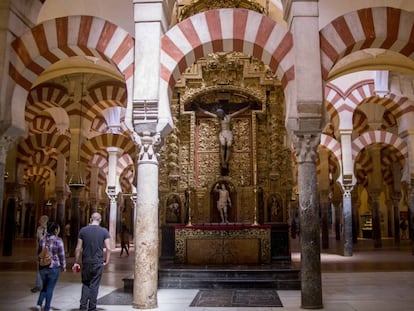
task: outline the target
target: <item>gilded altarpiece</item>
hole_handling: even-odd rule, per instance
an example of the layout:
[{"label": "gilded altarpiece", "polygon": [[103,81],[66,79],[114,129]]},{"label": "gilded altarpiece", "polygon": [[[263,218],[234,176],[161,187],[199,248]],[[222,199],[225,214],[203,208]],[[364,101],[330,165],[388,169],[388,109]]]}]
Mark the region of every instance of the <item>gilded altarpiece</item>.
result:
[{"label": "gilded altarpiece", "polygon": [[[232,201],[229,214],[229,223],[236,225],[248,226],[257,221],[259,225],[270,224],[272,233],[272,260],[282,254],[286,259],[289,255],[289,242],[286,238],[290,219],[289,208],[291,203],[293,183],[290,149],[286,145],[285,115],[283,89],[275,80],[274,75],[261,64],[252,59],[236,53],[227,53],[200,60],[197,64],[187,69],[183,78],[177,84],[171,107],[175,128],[167,139],[166,148],[160,155],[160,222],[163,228],[163,239],[171,237],[177,225],[191,225],[201,226],[218,225],[215,188],[218,183],[225,183]],[[227,174],[223,174],[220,159],[220,144],[219,140],[220,124],[218,118],[203,115],[197,111],[197,105],[213,113],[221,106],[228,115],[247,106],[247,110],[231,119],[231,128],[233,139]],[[169,256],[175,252],[170,248]],[[180,211],[175,211],[178,204]]]}]

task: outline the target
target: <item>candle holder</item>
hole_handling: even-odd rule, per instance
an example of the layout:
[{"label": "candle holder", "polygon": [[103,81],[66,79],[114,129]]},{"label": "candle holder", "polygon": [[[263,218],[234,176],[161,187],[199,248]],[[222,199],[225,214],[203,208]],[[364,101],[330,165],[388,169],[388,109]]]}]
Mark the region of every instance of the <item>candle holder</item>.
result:
[{"label": "candle holder", "polygon": [[192,221],[191,211],[191,207],[189,207],[188,214],[189,212],[188,219],[188,224],[187,222],[186,226],[189,227],[193,226]]},{"label": "candle holder", "polygon": [[257,189],[255,186],[254,191],[254,220],[252,226],[259,226],[259,223],[257,221]]},{"label": "candle holder", "polygon": [[188,189],[188,221],[186,225],[188,227],[189,227],[193,226],[192,222],[191,207],[191,189]]}]

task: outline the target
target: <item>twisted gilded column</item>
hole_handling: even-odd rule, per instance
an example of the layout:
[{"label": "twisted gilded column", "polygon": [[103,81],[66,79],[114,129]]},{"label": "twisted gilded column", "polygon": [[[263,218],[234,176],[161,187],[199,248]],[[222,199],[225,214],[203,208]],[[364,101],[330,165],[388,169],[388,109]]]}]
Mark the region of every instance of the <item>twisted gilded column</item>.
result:
[{"label": "twisted gilded column", "polygon": [[320,230],[317,181],[316,167],[317,147],[320,141],[320,133],[295,133],[296,137],[295,146],[298,170],[299,208],[301,251],[301,283],[302,307],[315,309],[322,308],[321,260],[320,257]]}]

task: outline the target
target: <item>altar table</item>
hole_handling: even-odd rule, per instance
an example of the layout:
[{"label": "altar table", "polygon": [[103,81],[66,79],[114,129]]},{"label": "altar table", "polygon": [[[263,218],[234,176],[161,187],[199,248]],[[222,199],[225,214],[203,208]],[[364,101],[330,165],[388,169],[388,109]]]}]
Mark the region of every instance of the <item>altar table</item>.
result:
[{"label": "altar table", "polygon": [[175,262],[179,263],[196,264],[252,264],[269,263],[271,259],[271,226],[263,225],[258,226],[239,224],[206,224],[202,225],[183,226],[175,226]]}]

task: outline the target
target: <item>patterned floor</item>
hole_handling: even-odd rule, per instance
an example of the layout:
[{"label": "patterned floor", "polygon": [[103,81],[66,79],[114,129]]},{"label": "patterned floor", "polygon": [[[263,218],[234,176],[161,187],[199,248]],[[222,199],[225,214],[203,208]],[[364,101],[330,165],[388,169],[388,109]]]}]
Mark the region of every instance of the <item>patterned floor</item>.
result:
[{"label": "patterned floor", "polygon": [[281,307],[283,306],[276,290],[266,289],[208,289],[204,290],[200,290],[190,305],[192,307]]}]

